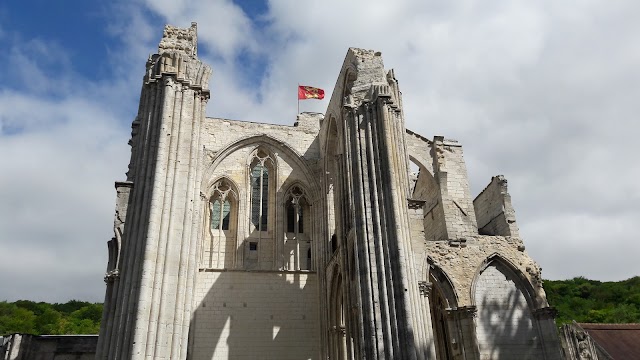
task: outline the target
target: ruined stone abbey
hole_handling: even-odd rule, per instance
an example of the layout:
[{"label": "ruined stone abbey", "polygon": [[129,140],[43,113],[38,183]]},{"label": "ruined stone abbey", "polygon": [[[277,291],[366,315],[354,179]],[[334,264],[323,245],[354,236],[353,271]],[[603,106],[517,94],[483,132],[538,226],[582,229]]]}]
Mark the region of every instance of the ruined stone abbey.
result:
[{"label": "ruined stone abbey", "polygon": [[97,359],[336,359],[560,359],[562,355],[552,310],[547,303],[538,265],[525,253],[504,176],[494,176],[475,200],[470,193],[461,143],[441,136],[425,137],[405,128],[401,93],[393,71],[385,71],[380,52],[352,48],[348,50],[325,114],[303,113],[289,126],[205,117],[211,68],[198,59],[196,25],[187,29],[166,26],[157,53],[147,60],[137,118],[132,122],[131,157],[125,181],[116,183],[115,237],[110,241],[104,316],[98,343]]}]

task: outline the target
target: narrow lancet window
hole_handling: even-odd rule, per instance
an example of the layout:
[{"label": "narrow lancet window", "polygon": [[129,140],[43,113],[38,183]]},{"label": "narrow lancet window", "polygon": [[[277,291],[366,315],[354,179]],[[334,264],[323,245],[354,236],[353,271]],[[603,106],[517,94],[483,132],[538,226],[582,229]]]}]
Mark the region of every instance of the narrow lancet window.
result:
[{"label": "narrow lancet window", "polygon": [[256,230],[263,231],[267,231],[268,217],[268,168],[262,164],[257,164],[252,170],[251,174],[252,196],[252,202],[251,207],[252,211],[251,220]]},{"label": "narrow lancet window", "polygon": [[285,240],[285,250],[288,255],[289,260],[285,267],[290,270],[311,270],[311,261],[308,257],[311,253],[311,238],[310,234],[305,234],[305,218],[310,217],[310,206],[306,198],[305,193],[300,186],[293,186],[285,198],[286,229]]},{"label": "narrow lancet window", "polygon": [[231,202],[227,199],[221,202],[221,199],[215,199],[211,204],[211,230],[219,230],[217,229],[225,230],[229,230],[229,226],[231,213]]},{"label": "narrow lancet window", "polygon": [[234,224],[237,220],[237,205],[238,197],[236,192],[232,188],[226,179],[222,179],[214,184],[212,194],[209,203],[209,233],[204,248],[203,260],[204,266],[211,268],[223,268],[233,266],[236,236],[235,233],[236,226]]},{"label": "narrow lancet window", "polygon": [[296,222],[298,226],[298,233],[304,233],[304,207],[300,206],[300,204],[295,204],[290,201],[287,205],[287,232],[293,233],[296,232],[295,228]]}]

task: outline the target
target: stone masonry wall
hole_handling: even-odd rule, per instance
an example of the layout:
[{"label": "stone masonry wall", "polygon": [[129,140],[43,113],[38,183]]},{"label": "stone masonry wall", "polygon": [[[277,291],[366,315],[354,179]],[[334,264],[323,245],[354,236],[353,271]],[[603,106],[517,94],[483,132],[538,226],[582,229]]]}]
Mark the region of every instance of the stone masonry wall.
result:
[{"label": "stone masonry wall", "polygon": [[[271,137],[286,144],[302,155],[303,158],[313,163],[320,157],[320,152],[316,142],[317,140],[317,132],[314,132],[314,125],[306,122],[306,117],[298,121],[299,126],[278,125],[258,123],[243,121],[214,118],[206,118],[201,141],[207,151],[214,152],[218,151],[226,146],[238,140],[252,136],[266,135]],[[311,118],[307,122],[312,122]]]},{"label": "stone masonry wall", "polygon": [[197,309],[192,321],[193,340],[189,351],[193,360],[226,359],[318,359],[320,339],[317,277],[315,273],[250,272],[238,271],[202,271],[198,273],[195,298]]},{"label": "stone masonry wall", "polygon": [[425,239],[431,241],[443,240],[448,238],[446,221],[440,189],[431,175],[421,168],[421,172],[418,177],[413,195],[417,199],[424,200],[423,218],[424,236]]},{"label": "stone masonry wall", "polygon": [[65,360],[69,359],[78,360],[95,360],[96,348],[98,340],[98,335],[41,335],[19,334],[17,333],[6,336],[0,336],[0,359],[13,360]]},{"label": "stone masonry wall", "polygon": [[475,296],[478,314],[476,320],[477,328],[476,332],[480,354],[480,359],[540,359],[544,358],[541,341],[530,309],[521,289],[519,289],[515,282],[495,266],[488,266],[478,278],[475,287]]},{"label": "stone masonry wall", "polygon": [[548,306],[542,285],[540,270],[539,266],[524,252],[524,245],[520,238],[496,236],[477,236],[467,237],[464,242],[451,242],[447,241],[425,242],[426,250],[434,265],[440,267],[450,279],[458,298],[458,306],[474,306],[471,291],[476,275],[490,257],[495,254],[500,254],[501,258],[508,262],[531,283],[536,292],[534,302],[538,308]]},{"label": "stone masonry wall", "polygon": [[431,153],[433,143],[426,138],[407,129],[405,137],[405,141],[407,149],[407,153],[410,157],[410,159],[420,166],[423,167],[433,175],[434,171],[433,166],[433,159]]},{"label": "stone masonry wall", "polygon": [[434,153],[435,162],[434,169],[435,173],[434,176],[439,185],[442,195],[444,214],[446,221],[448,239],[455,239],[466,236],[477,234],[477,225],[472,201],[470,193],[466,168],[461,145],[457,141],[445,139],[439,135],[434,138]]},{"label": "stone masonry wall", "polygon": [[507,188],[507,180],[502,176],[494,176],[489,184],[473,201],[475,211],[479,230],[481,234],[490,235],[513,236],[518,237],[518,228],[516,223],[515,214]]}]

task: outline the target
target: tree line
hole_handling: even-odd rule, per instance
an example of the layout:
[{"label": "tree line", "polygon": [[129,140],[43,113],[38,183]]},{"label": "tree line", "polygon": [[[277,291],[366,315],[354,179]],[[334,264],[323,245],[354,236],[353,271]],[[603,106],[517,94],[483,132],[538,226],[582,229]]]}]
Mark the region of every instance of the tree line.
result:
[{"label": "tree line", "polygon": [[97,303],[92,303],[74,300],[64,303],[54,303],[36,302],[25,300],[21,300],[14,302],[0,301],[0,336],[15,333],[24,333],[37,335],[98,334],[102,315],[103,304]]},{"label": "tree line", "polygon": [[558,317],[555,322],[559,325],[573,321],[585,323],[640,323],[640,275],[623,281],[613,282],[604,282],[578,277],[568,280],[544,280],[544,286],[549,304],[558,310]]},{"label": "tree line", "polygon": [[[626,280],[615,282],[602,282],[579,277],[568,280],[544,280],[544,286],[549,304],[557,309],[559,313],[556,321],[558,325],[572,321],[592,323],[640,323],[640,275]],[[63,334],[99,334],[103,305],[99,303],[92,303],[74,300],[64,303],[49,303],[21,300],[14,302],[0,301],[0,336],[15,333],[62,335]]]}]

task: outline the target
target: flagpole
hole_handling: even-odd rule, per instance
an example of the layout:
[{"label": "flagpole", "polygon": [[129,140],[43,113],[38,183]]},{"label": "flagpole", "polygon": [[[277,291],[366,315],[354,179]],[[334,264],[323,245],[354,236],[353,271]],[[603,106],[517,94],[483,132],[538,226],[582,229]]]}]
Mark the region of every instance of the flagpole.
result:
[{"label": "flagpole", "polygon": [[296,121],[297,121],[298,116],[300,112],[299,111],[299,96],[298,94],[300,85],[299,84],[298,82],[297,92],[296,90],[297,96],[297,106]]}]

